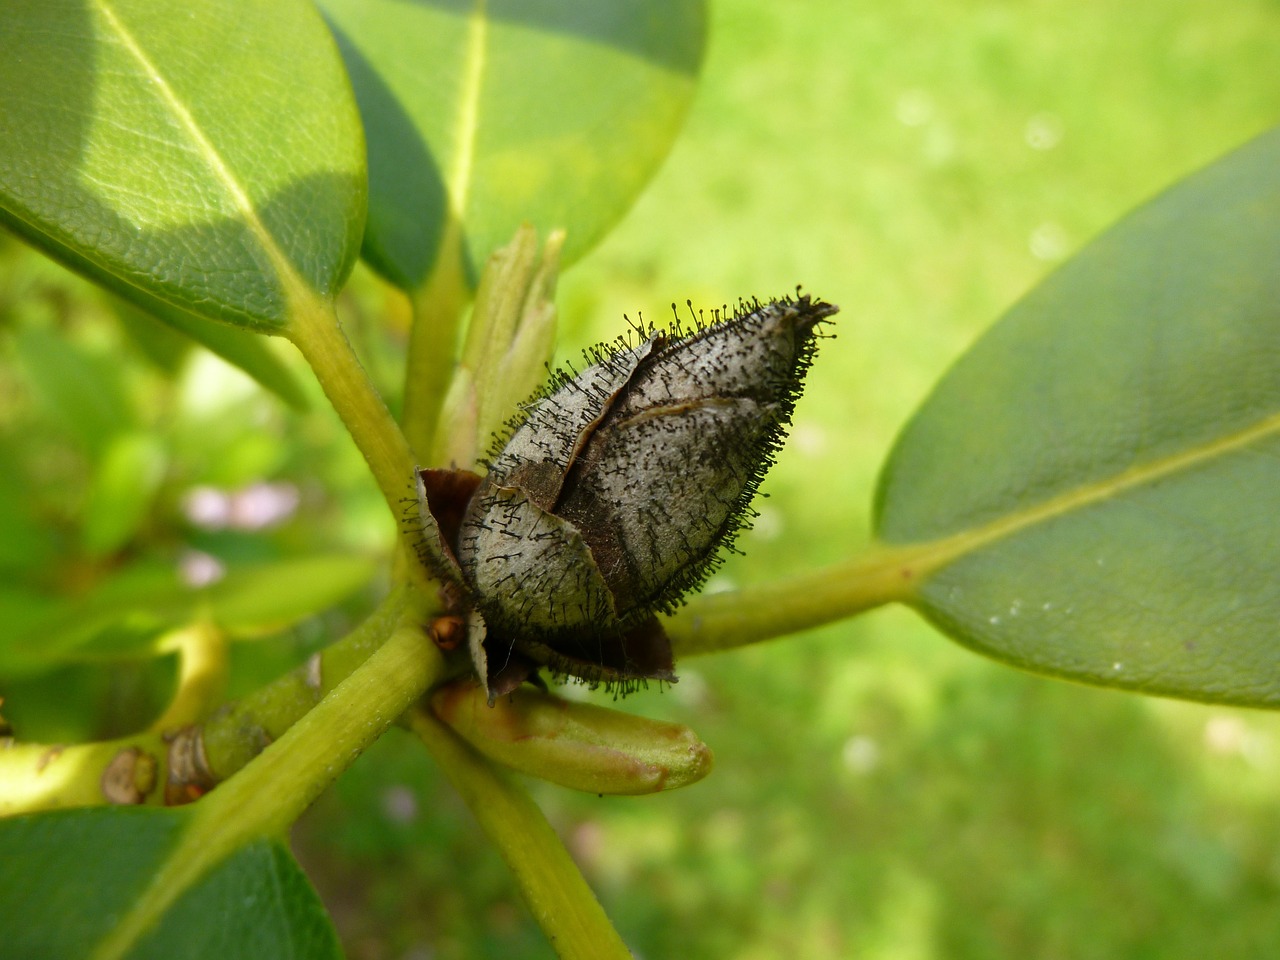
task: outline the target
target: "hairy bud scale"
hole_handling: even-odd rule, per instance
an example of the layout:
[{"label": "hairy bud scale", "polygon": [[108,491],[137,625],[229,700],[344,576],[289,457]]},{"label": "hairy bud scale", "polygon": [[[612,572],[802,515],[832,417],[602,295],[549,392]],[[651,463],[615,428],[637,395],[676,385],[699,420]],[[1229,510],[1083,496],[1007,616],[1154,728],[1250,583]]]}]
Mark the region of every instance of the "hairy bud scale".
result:
[{"label": "hairy bud scale", "polygon": [[528,404],[483,479],[459,480],[456,472],[420,471],[419,494],[425,537],[423,560],[456,585],[470,612],[470,644],[478,675],[491,697],[513,688],[539,666],[590,682],[622,683],[675,679],[669,644],[654,614],[670,611],[715,568],[718,553],[749,520],[751,500],[779,445],[815,349],[818,324],[837,311],[829,304],[802,296],[747,305],[692,332],[647,330],[641,343],[595,349],[583,372],[561,372]]}]

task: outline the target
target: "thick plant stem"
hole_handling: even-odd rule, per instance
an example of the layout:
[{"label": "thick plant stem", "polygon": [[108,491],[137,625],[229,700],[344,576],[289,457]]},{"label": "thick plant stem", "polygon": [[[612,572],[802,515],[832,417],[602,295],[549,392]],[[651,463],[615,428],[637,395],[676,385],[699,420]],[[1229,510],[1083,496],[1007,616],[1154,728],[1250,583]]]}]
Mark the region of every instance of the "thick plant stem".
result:
[{"label": "thick plant stem", "polygon": [[431,615],[414,591],[402,586],[386,597],[378,608],[348,635],[312,656],[304,665],[218,711],[199,732],[199,752],[204,758],[209,776],[217,783],[232,775],[252,760],[266,744],[274,741],[352,673],[384,643],[402,620],[425,624]]},{"label": "thick plant stem", "polygon": [[163,796],[162,786],[168,774],[167,746],[159,732],[149,732],[115,740],[71,745],[24,743],[0,740],[0,817],[51,810],[119,803],[134,804],[138,803],[159,804]]},{"label": "thick plant stem", "polygon": [[421,738],[475,816],[482,830],[495,843],[511,870],[531,911],[561,960],[630,960],[631,955],[569,854],[528,793],[509,776],[481,756],[420,706],[409,713],[409,727]]},{"label": "thick plant stem", "polygon": [[[362,665],[329,692],[324,699],[238,773],[200,804],[200,818],[221,830],[243,834],[255,832],[264,836],[283,831],[345,767],[378,738],[420,695],[445,675],[445,665],[437,648],[425,637],[422,627],[411,620],[403,623]],[[257,804],[255,797],[275,797],[282,794],[288,797],[286,803]],[[227,818],[256,820],[253,829],[221,822]],[[249,817],[245,817],[246,808],[268,807]]]},{"label": "thick plant stem", "polygon": [[933,554],[932,544],[901,546],[875,544],[850,560],[814,572],[737,591],[698,596],[663,622],[677,657],[719,652],[809,629],[852,616],[889,603],[909,601],[924,570],[923,565]]},{"label": "thick plant stem", "polygon": [[171,724],[153,724],[151,731],[115,740],[65,746],[0,740],[0,816],[111,803],[172,804],[188,801],[241,770],[269,744],[277,740],[383,644],[402,620],[425,624],[432,612],[416,593],[403,586],[394,592],[353,632],[318,653],[303,666],[213,713],[204,723],[176,729]]},{"label": "thick plant stem", "polygon": [[366,662],[240,772],[194,806],[176,847],[94,956],[99,960],[108,960],[129,955],[141,935],[199,879],[241,847],[258,840],[278,839],[326,786],[444,673],[443,660],[417,624],[405,623]]},{"label": "thick plant stem", "polygon": [[[324,391],[366,460],[394,518],[400,522],[413,489],[415,460],[408,443],[367,376],[344,334],[330,306],[297,315],[290,329],[290,336],[312,369]],[[411,555],[416,551],[417,534],[413,524],[399,522],[398,527],[403,543]],[[427,577],[418,564],[408,564],[412,575],[423,587]]]},{"label": "thick plant stem", "polygon": [[[448,211],[441,233],[436,262],[430,277],[413,293],[414,317],[407,360],[403,425],[412,448],[422,458],[430,457],[440,414],[452,375],[462,309],[471,295],[464,246],[464,232],[475,169],[475,152],[480,126],[481,106],[488,55],[489,15],[487,0],[474,0],[466,17],[466,36],[456,103],[452,162],[444,173]],[[427,466],[448,466],[444,464],[422,461]]]},{"label": "thick plant stem", "polygon": [[174,697],[161,716],[152,723],[151,729],[159,732],[199,722],[223,699],[229,672],[229,640],[213,623],[201,620],[173,632],[161,640],[160,649],[176,649],[179,659],[179,674]]},{"label": "thick plant stem", "polygon": [[453,374],[462,313],[469,295],[462,263],[462,250],[459,229],[452,217],[446,225],[441,241],[440,256],[430,277],[422,287],[412,293],[413,317],[406,361],[406,374],[402,420],[404,433],[419,462],[429,466],[444,466],[429,462],[441,409]]}]

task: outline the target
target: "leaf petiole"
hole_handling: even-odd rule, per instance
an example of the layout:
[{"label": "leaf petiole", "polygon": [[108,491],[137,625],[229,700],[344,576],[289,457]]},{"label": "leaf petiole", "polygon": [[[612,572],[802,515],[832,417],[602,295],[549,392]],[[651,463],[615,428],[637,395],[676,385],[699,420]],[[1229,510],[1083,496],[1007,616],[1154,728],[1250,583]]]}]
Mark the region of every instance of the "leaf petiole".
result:
[{"label": "leaf petiole", "polygon": [[422,740],[507,863],[533,915],[562,960],[629,960],[632,956],[564,846],[529,794],[508,775],[482,756],[431,715],[429,710],[419,705],[408,714],[409,728]]},{"label": "leaf petiole", "polygon": [[444,662],[416,622],[405,621],[366,662],[242,770],[195,805],[183,835],[137,901],[95,953],[95,960],[110,960],[127,955],[143,935],[192,885],[243,845],[280,836],[325,787],[393,723],[423,692],[444,675]]}]

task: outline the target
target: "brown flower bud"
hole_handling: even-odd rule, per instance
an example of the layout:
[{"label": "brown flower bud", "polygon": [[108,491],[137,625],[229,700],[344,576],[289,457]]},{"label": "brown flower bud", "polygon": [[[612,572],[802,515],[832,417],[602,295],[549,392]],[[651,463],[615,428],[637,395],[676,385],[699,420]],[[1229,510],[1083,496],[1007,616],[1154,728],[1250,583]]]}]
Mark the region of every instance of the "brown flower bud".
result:
[{"label": "brown flower bud", "polygon": [[648,679],[675,681],[670,646],[654,614],[672,610],[715,569],[719,551],[751,519],[750,503],[781,442],[816,346],[816,326],[838,308],[802,296],[748,305],[690,333],[646,331],[644,342],[596,349],[586,370],[560,372],[525,407],[483,479],[453,471],[420,471],[419,496],[426,537],[422,559],[459,588],[469,613],[469,641],[477,672],[491,697],[512,689],[540,665],[587,682],[621,683],[623,689]]}]

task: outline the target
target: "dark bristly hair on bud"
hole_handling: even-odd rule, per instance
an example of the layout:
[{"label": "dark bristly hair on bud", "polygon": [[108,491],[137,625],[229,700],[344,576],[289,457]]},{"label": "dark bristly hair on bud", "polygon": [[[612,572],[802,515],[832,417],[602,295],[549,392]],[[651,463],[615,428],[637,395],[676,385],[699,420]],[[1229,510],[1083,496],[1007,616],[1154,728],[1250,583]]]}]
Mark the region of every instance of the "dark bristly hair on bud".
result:
[{"label": "dark bristly hair on bud", "polygon": [[418,482],[423,561],[449,584],[447,593],[467,620],[469,645],[476,670],[491,699],[513,689],[543,665],[561,677],[628,690],[649,680],[675,682],[670,644],[655,614],[670,612],[714,570],[724,549],[755,515],[749,505],[781,445],[819,337],[818,327],[839,308],[797,292],[797,297],[739,303],[733,312],[715,310],[710,322],[692,311],[694,330],[685,332],[678,317],[669,331],[633,326],[641,336],[585,351],[586,368],[557,372],[510,423],[510,435],[492,456],[483,479],[466,471],[419,470]]}]

